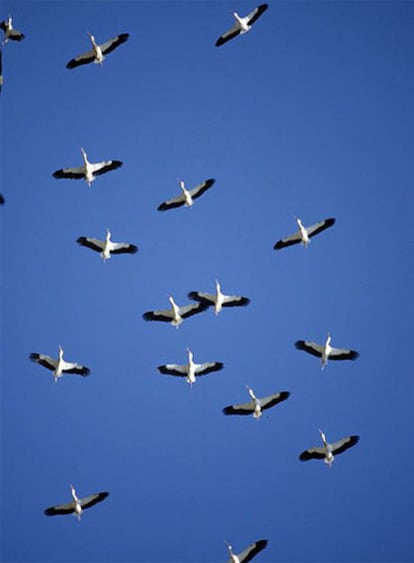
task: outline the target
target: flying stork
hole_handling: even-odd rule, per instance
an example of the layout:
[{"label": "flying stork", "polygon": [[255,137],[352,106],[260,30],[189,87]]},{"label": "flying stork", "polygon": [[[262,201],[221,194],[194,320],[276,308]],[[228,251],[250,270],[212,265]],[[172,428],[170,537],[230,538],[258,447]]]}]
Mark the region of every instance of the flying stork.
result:
[{"label": "flying stork", "polygon": [[71,483],[70,488],[71,488],[72,502],[66,504],[56,505],[48,508],[44,511],[45,515],[50,516],[71,514],[73,513],[80,522],[82,511],[101,502],[109,496],[109,492],[103,492],[95,493],[83,498],[79,499],[76,494],[75,489]]},{"label": "flying stork", "polygon": [[204,303],[194,303],[183,306],[178,306],[171,295],[168,298],[171,304],[171,309],[167,310],[158,310],[145,312],[143,315],[144,320],[149,321],[162,321],[171,323],[172,326],[179,327],[183,320],[207,309],[208,305]]},{"label": "flying stork", "polygon": [[273,247],[276,251],[289,246],[300,243],[306,248],[310,242],[310,239],[321,232],[327,229],[335,224],[335,218],[329,218],[321,221],[309,227],[304,227],[300,218],[296,218],[298,226],[298,231],[292,235],[278,241]]},{"label": "flying stork", "polygon": [[12,17],[9,15],[8,19],[1,22],[0,27],[5,33],[4,37],[2,41],[2,45],[6,44],[10,40],[17,41],[19,42],[23,40],[25,36],[23,33],[13,28],[12,21]]},{"label": "flying stork", "polygon": [[321,368],[323,370],[329,360],[355,360],[359,357],[359,353],[356,350],[335,348],[330,346],[331,338],[329,333],[324,344],[320,345],[312,342],[301,340],[296,341],[295,346],[298,350],[302,350],[314,356],[321,358]]},{"label": "flying stork", "polygon": [[248,403],[237,404],[225,407],[222,412],[226,415],[253,415],[254,418],[258,420],[262,415],[262,411],[270,408],[287,399],[290,395],[290,393],[285,391],[280,392],[261,398],[257,398],[254,392],[250,387],[245,385],[252,400]]},{"label": "flying stork", "polygon": [[330,468],[334,460],[334,455],[337,455],[356,445],[359,440],[359,435],[354,435],[348,436],[336,442],[331,444],[327,442],[326,436],[323,431],[319,429],[319,431],[323,443],[323,447],[312,447],[302,452],[298,458],[302,461],[307,461],[311,459],[324,459],[324,461]]},{"label": "flying stork", "polygon": [[188,362],[186,365],[168,364],[159,366],[158,369],[161,373],[181,377],[185,377],[190,386],[196,382],[196,377],[202,376],[212,372],[223,370],[223,362],[207,362],[200,364],[193,362],[193,352],[187,347],[188,357]]},{"label": "flying stork", "polygon": [[61,345],[59,345],[59,358],[55,359],[46,355],[35,353],[30,353],[30,359],[34,362],[39,364],[53,371],[55,384],[57,382],[58,378],[63,377],[64,372],[65,373],[82,375],[84,377],[90,375],[90,369],[82,365],[65,361],[63,358],[64,351]]},{"label": "flying stork", "polygon": [[95,177],[103,174],[109,171],[117,169],[121,167],[123,163],[117,160],[110,160],[97,163],[93,163],[89,162],[85,150],[81,147],[81,151],[84,163],[81,167],[75,168],[68,168],[56,170],[53,174],[53,177],[59,179],[84,179],[87,183],[89,187],[95,179]]},{"label": "flying stork", "polygon": [[104,262],[110,258],[112,254],[134,254],[138,251],[138,247],[136,245],[127,243],[116,243],[111,241],[111,233],[109,229],[107,229],[106,237],[104,241],[93,238],[82,236],[77,239],[78,244],[93,249],[93,250],[101,253],[101,256]]},{"label": "flying stork", "polygon": [[162,203],[158,207],[158,211],[165,211],[170,209],[179,207],[184,206],[191,207],[193,204],[195,199],[199,198],[202,194],[212,187],[215,182],[215,179],[208,179],[203,182],[195,187],[189,190],[186,189],[185,184],[182,180],[179,180],[179,185],[183,193],[176,197]]},{"label": "flying stork", "polygon": [[245,17],[240,17],[237,12],[233,12],[233,15],[236,21],[232,28],[227,31],[220,36],[217,40],[215,46],[220,46],[237,36],[244,34],[250,30],[252,26],[256,21],[268,8],[268,4],[261,4]]},{"label": "flying stork", "polygon": [[251,544],[238,554],[237,555],[233,553],[232,546],[227,542],[225,542],[227,546],[229,553],[230,558],[226,563],[247,563],[251,561],[256,555],[266,548],[268,541],[265,539],[261,539]]},{"label": "flying stork", "polygon": [[226,295],[222,293],[220,284],[216,279],[216,293],[212,294],[194,291],[188,292],[188,297],[193,300],[206,304],[208,306],[213,306],[217,316],[223,307],[228,307],[245,306],[250,303],[250,299],[242,296]]},{"label": "flying stork", "polygon": [[65,68],[72,69],[82,65],[88,64],[93,62],[97,64],[102,65],[106,55],[115,50],[118,46],[127,41],[129,37],[129,33],[123,33],[111,39],[100,45],[97,44],[94,36],[88,32],[89,37],[92,44],[92,50],[82,54],[72,59],[67,64]]}]

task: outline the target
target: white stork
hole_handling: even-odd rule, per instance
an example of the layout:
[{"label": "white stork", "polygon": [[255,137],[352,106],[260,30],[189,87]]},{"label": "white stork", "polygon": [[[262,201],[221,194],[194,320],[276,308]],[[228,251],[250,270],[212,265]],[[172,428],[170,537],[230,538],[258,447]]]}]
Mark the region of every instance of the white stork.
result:
[{"label": "white stork", "polygon": [[280,240],[275,244],[273,248],[277,250],[296,244],[300,243],[306,248],[310,242],[311,238],[335,224],[335,218],[329,218],[321,221],[309,227],[304,227],[300,219],[296,218],[298,226],[298,231],[292,235]]},{"label": "white stork", "polygon": [[357,444],[359,440],[359,436],[355,435],[348,436],[336,442],[331,444],[327,442],[326,436],[323,431],[319,429],[319,431],[323,443],[323,447],[312,447],[302,452],[298,458],[302,461],[307,461],[311,459],[324,459],[324,461],[330,468],[334,460],[334,455],[337,455],[343,452]]},{"label": "white stork", "polygon": [[71,488],[72,502],[65,504],[58,505],[47,508],[44,512],[46,516],[64,515],[73,513],[80,522],[82,511],[101,502],[109,496],[109,492],[101,492],[92,494],[84,498],[79,499],[76,494],[76,491],[71,483],[70,488]]},{"label": "white stork", "polygon": [[261,398],[257,398],[254,392],[250,387],[245,385],[252,400],[248,403],[237,404],[225,407],[222,412],[226,415],[253,415],[254,418],[258,420],[262,415],[262,411],[268,409],[289,398],[290,393],[285,391],[280,392]]},{"label": "white stork", "polygon": [[199,364],[193,361],[193,352],[187,347],[188,357],[188,362],[186,365],[168,364],[159,366],[158,369],[161,373],[181,377],[185,377],[190,386],[197,381],[195,378],[213,372],[219,371],[223,369],[223,362],[207,362]]},{"label": "white stork", "polygon": [[65,373],[82,375],[84,377],[90,375],[90,369],[80,364],[65,361],[63,357],[64,352],[63,348],[59,344],[59,358],[55,359],[46,355],[35,353],[30,353],[30,359],[34,362],[39,364],[53,371],[55,384],[59,378],[63,377],[64,372]]},{"label": "white stork", "polygon": [[84,163],[81,167],[60,169],[53,173],[53,177],[59,179],[84,179],[87,183],[89,187],[95,179],[95,177],[103,174],[109,171],[117,169],[121,167],[123,163],[117,160],[111,160],[94,163],[89,162],[85,150],[81,147],[81,151]]},{"label": "white stork", "polygon": [[245,17],[240,17],[237,12],[233,12],[233,15],[236,21],[232,28],[227,31],[218,38],[215,45],[220,46],[237,36],[245,33],[249,31],[258,18],[267,10],[269,4],[261,4]]},{"label": "white stork", "polygon": [[314,356],[321,358],[321,368],[323,370],[329,360],[355,360],[359,357],[359,353],[356,350],[335,348],[330,346],[331,338],[329,333],[324,344],[320,345],[312,342],[301,340],[296,341],[295,346],[298,350],[302,350]]},{"label": "white stork", "polygon": [[72,59],[67,64],[65,68],[72,69],[82,65],[88,64],[93,62],[97,64],[102,65],[106,55],[113,51],[120,45],[128,40],[130,34],[124,33],[119,35],[111,39],[100,45],[97,44],[94,36],[88,32],[89,37],[92,44],[92,50],[82,54]]},{"label": "white stork", "polygon": [[2,45],[6,44],[10,40],[17,41],[19,42],[23,40],[25,36],[23,33],[13,28],[12,22],[12,18],[10,15],[7,20],[5,20],[0,23],[0,27],[5,33],[4,37],[2,41]]},{"label": "white stork", "polygon": [[213,186],[215,179],[208,179],[203,182],[195,187],[189,190],[186,189],[185,184],[182,180],[179,180],[179,185],[183,193],[176,197],[162,203],[158,207],[158,211],[165,211],[170,209],[179,207],[184,206],[191,207],[193,204],[195,199],[199,198],[203,193]]},{"label": "white stork", "polygon": [[144,321],[158,321],[169,322],[172,326],[179,327],[183,320],[196,314],[206,310],[209,306],[204,303],[194,303],[183,306],[178,306],[171,295],[168,298],[171,304],[171,309],[167,310],[161,310],[149,311],[143,314]]},{"label": "white stork", "polygon": [[265,539],[261,539],[251,544],[238,554],[237,555],[233,553],[232,546],[227,542],[225,542],[227,546],[229,553],[230,558],[226,563],[247,563],[251,561],[256,555],[266,548],[268,541]]},{"label": "white stork", "polygon": [[208,306],[213,306],[217,316],[223,307],[230,307],[245,306],[250,303],[250,299],[246,297],[233,295],[226,295],[222,293],[220,284],[216,279],[216,293],[212,294],[194,291],[188,292],[188,297],[193,300],[206,304]]},{"label": "white stork", "polygon": [[138,251],[138,247],[136,245],[128,243],[116,243],[111,240],[111,233],[109,229],[107,229],[106,237],[104,241],[98,239],[82,236],[77,239],[77,243],[83,246],[93,249],[93,250],[101,253],[101,256],[104,262],[110,258],[112,254],[134,254]]}]

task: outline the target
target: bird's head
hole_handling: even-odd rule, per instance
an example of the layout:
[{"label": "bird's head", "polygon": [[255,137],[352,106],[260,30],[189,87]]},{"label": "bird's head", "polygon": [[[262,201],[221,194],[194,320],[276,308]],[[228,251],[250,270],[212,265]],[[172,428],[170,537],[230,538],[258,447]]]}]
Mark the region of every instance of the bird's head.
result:
[{"label": "bird's head", "polygon": [[95,41],[95,38],[93,34],[89,32],[87,32],[87,34],[89,37],[92,43],[96,42]]},{"label": "bird's head", "polygon": [[322,441],[325,442],[326,442],[326,436],[324,432],[320,429],[317,430],[319,431]]},{"label": "bird's head", "polygon": [[106,236],[107,240],[109,240],[111,236],[111,232],[109,228],[107,226],[106,231]]},{"label": "bird's head", "polygon": [[232,546],[228,541],[224,540],[224,542],[227,547],[230,554],[232,554]]},{"label": "bird's head", "polygon": [[87,158],[87,154],[83,147],[81,147],[81,150],[82,156],[84,159],[85,161]]}]

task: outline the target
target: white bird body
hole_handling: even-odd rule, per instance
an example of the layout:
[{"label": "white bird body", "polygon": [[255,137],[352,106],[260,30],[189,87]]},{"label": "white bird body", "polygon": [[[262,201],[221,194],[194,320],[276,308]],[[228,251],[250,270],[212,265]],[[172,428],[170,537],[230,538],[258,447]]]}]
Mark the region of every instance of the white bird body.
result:
[{"label": "white bird body", "polygon": [[56,170],[53,174],[53,177],[60,179],[64,178],[69,179],[84,179],[90,187],[96,176],[101,175],[111,170],[117,169],[122,166],[122,162],[117,160],[104,161],[97,163],[91,163],[88,159],[87,154],[83,148],[81,148],[83,163],[82,167],[72,168],[68,168]]},{"label": "white bird body", "polygon": [[80,499],[77,496],[75,489],[72,484],[70,486],[71,490],[72,502],[66,504],[58,505],[50,507],[44,511],[47,516],[64,515],[73,513],[77,518],[79,522],[82,514],[85,509],[89,508],[102,501],[109,496],[108,492],[95,493],[84,498]]},{"label": "white bird body", "polygon": [[125,253],[134,254],[138,251],[138,246],[128,243],[116,243],[111,240],[111,233],[109,229],[107,229],[106,237],[104,241],[98,239],[82,236],[77,239],[78,244],[92,249],[99,252],[104,262],[109,259],[110,259],[112,254],[121,254]]},{"label": "white bird body", "polygon": [[172,364],[163,365],[158,367],[159,373],[173,375],[181,377],[185,377],[190,386],[196,382],[196,377],[204,375],[212,372],[221,370],[223,367],[223,363],[219,362],[207,362],[199,364],[193,361],[193,352],[187,347],[188,359],[188,363],[184,365]]},{"label": "white bird body", "polygon": [[94,35],[88,32],[88,33],[92,46],[91,50],[72,59],[67,64],[65,68],[72,69],[85,64],[94,63],[102,66],[105,56],[111,52],[120,45],[128,40],[130,34],[124,33],[119,35],[111,39],[100,45],[96,41]]},{"label": "white bird body", "polygon": [[226,295],[222,293],[220,283],[216,279],[216,290],[215,294],[206,293],[193,291],[188,294],[189,298],[197,301],[214,307],[215,314],[218,315],[221,311],[223,307],[245,306],[249,304],[250,300],[246,297],[239,296],[233,295]]},{"label": "white bird body", "polygon": [[172,326],[179,327],[183,320],[207,309],[208,305],[201,303],[194,303],[183,306],[178,306],[171,295],[168,298],[171,305],[171,310],[163,310],[149,311],[143,314],[144,321],[160,321],[169,322]]},{"label": "white bird body", "polygon": [[336,221],[334,218],[329,218],[321,221],[309,227],[304,226],[300,218],[296,218],[298,229],[295,233],[285,238],[278,241],[273,248],[277,250],[299,243],[306,248],[312,240],[310,239],[323,231],[334,225]]},{"label": "white bird body", "polygon": [[242,35],[246,33],[251,30],[253,23],[268,9],[268,4],[262,4],[256,8],[245,17],[241,17],[237,12],[233,12],[233,16],[236,20],[232,28],[231,28],[219,37],[216,42],[216,46],[222,45],[237,36]]},{"label": "white bird body", "polygon": [[211,178],[199,184],[193,188],[189,190],[186,189],[184,181],[180,180],[179,181],[180,188],[182,193],[180,195],[173,198],[162,203],[158,207],[158,211],[164,211],[175,208],[183,206],[192,207],[195,199],[199,198],[202,194],[213,186],[216,180]]},{"label": "white bird body", "polygon": [[247,563],[251,561],[256,555],[266,548],[268,541],[263,539],[264,540],[259,540],[251,544],[247,547],[241,552],[237,554],[233,553],[233,549],[231,545],[227,542],[225,542],[227,546],[230,558],[226,563]]},{"label": "white bird body", "polygon": [[326,464],[331,467],[336,455],[337,455],[343,452],[357,444],[359,440],[359,436],[356,435],[348,436],[332,444],[327,441],[325,433],[319,429],[319,432],[323,443],[323,447],[313,447],[306,450],[300,454],[299,459],[302,461],[307,461],[311,459],[323,459]]},{"label": "white bird body", "polygon": [[329,359],[334,360],[354,360],[359,357],[359,353],[356,350],[335,348],[331,346],[331,337],[329,333],[323,345],[308,341],[298,340],[295,344],[296,348],[307,352],[321,359],[321,369],[324,369]]},{"label": "white bird body", "polygon": [[2,45],[6,44],[10,40],[16,41],[20,41],[24,39],[25,35],[21,32],[13,28],[12,22],[12,18],[10,15],[7,20],[5,20],[0,23],[0,27],[5,33],[4,37],[2,41]]},{"label": "white bird body", "polygon": [[59,344],[59,353],[58,360],[46,355],[35,353],[30,354],[30,359],[35,362],[45,367],[53,372],[55,384],[59,378],[63,377],[64,373],[77,374],[84,376],[88,376],[90,372],[89,368],[76,363],[64,361],[64,352],[63,348]]},{"label": "white bird body", "polygon": [[254,392],[247,384],[246,387],[251,398],[251,402],[232,405],[228,406],[223,409],[223,413],[226,415],[251,415],[258,421],[263,414],[263,410],[269,409],[281,402],[289,398],[290,393],[286,391],[279,392],[265,397],[257,398]]}]

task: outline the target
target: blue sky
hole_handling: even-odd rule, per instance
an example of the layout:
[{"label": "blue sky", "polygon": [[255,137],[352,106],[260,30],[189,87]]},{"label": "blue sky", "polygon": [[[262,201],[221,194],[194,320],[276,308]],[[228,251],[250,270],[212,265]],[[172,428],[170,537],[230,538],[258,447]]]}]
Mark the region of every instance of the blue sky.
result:
[{"label": "blue sky", "polygon": [[[1,191],[7,200],[1,211],[1,444],[1,546],[3,562],[210,562],[227,560],[226,539],[239,551],[255,539],[268,538],[269,546],[256,560],[274,562],[398,562],[414,560],[413,517],[413,378],[409,353],[412,329],[413,101],[413,2],[273,2],[251,32],[217,49],[214,41],[233,24],[232,11],[248,14],[254,2],[75,2],[3,1],[1,19],[10,14],[27,39],[3,47],[4,83],[1,95]],[[252,301],[247,308],[225,310],[216,318],[211,310],[186,320],[178,330],[164,323],[145,323],[143,312],[168,306],[168,294],[185,304],[189,290],[212,291],[217,277],[225,292],[248,296]],[[246,383],[262,396],[286,389],[292,397],[257,420],[224,416],[222,407],[247,400]],[[337,458],[330,471],[322,462],[299,463],[300,451],[319,442],[318,427],[333,441],[349,434],[360,434],[360,444]],[[356,362],[332,362],[321,372],[318,360],[293,348],[297,338],[322,342],[330,330],[335,346],[355,348],[361,355]],[[120,159],[124,167],[96,179],[90,188],[82,181],[53,179],[54,169],[81,165],[81,145],[93,161]],[[157,373],[158,364],[185,363],[188,345],[198,361],[223,361],[224,370],[201,378],[191,389],[185,381]],[[81,496],[108,489],[109,499],[85,513],[80,524],[72,516],[46,518],[44,508],[70,500],[71,481]],[[127,31],[130,40],[108,56],[102,68],[92,65],[66,70],[68,60],[89,49],[88,30],[101,42]],[[51,373],[29,361],[31,351],[55,356],[61,343],[67,358],[91,368],[90,378],[66,376],[55,385]],[[75,244],[80,235],[102,238],[109,226],[115,240],[139,245],[135,256],[115,256],[104,265],[97,254]],[[295,215],[307,225],[335,216],[336,226],[315,238],[307,249],[294,246],[275,253],[273,243],[296,230]],[[159,213],[156,206],[179,193],[177,176],[190,186],[212,176],[217,182],[193,207]]]}]

